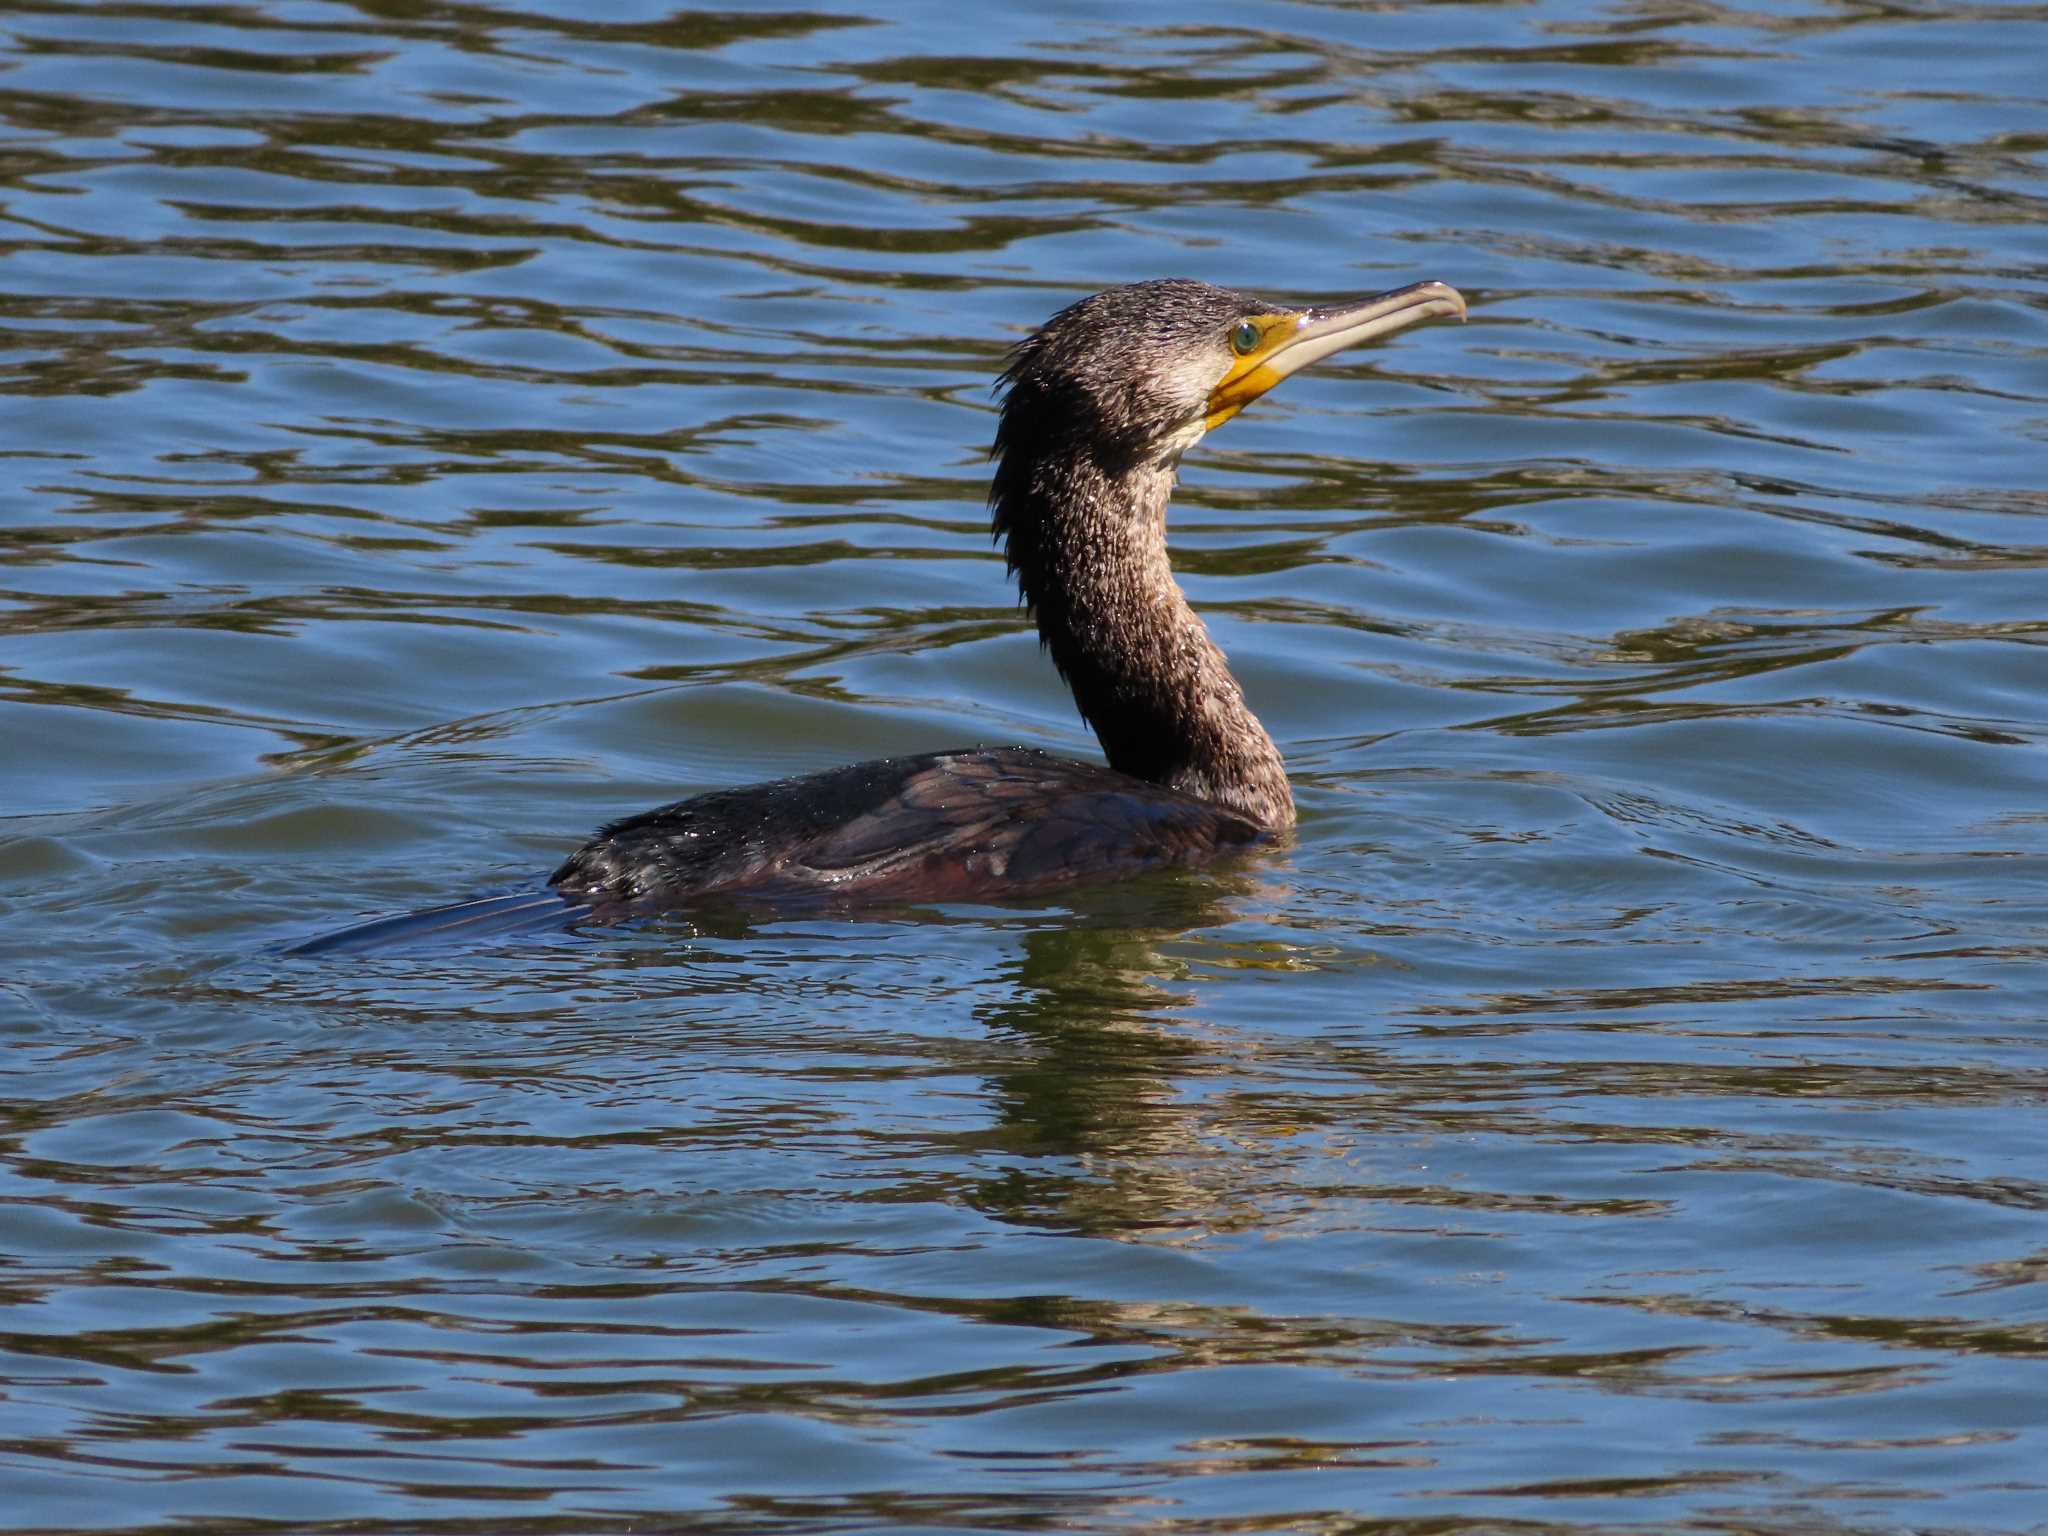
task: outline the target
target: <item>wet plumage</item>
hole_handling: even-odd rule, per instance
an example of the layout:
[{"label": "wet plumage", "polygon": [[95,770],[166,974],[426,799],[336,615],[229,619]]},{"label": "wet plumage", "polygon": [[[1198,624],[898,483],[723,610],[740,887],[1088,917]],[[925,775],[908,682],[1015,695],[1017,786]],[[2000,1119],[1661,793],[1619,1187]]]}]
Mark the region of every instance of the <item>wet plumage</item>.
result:
[{"label": "wet plumage", "polygon": [[309,941],[300,952],[361,948],[414,938],[514,931],[713,902],[775,910],[1034,896],[1153,868],[1196,865],[1291,829],[1295,815],[1283,760],[1170,571],[1165,512],[1182,453],[1297,368],[1337,350],[1439,315],[1463,315],[1463,299],[1440,283],[1423,283],[1353,304],[1299,311],[1190,280],[1162,280],[1113,288],[1067,307],[1016,349],[1004,375],[990,501],[993,528],[1044,644],[1104,749],[1107,767],[1018,747],[979,747],[867,762],[762,784],[714,791],[612,823],[565,861],[546,887],[382,920]]}]

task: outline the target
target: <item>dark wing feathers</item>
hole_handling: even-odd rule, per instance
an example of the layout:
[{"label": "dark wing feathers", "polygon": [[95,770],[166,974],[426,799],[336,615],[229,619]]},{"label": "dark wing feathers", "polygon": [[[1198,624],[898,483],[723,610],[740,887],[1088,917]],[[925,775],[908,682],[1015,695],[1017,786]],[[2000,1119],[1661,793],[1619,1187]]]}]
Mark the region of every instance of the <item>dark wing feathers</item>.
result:
[{"label": "dark wing feathers", "polygon": [[1024,896],[1157,866],[1194,864],[1259,838],[1254,825],[1209,803],[1088,763],[1021,748],[990,748],[877,760],[804,777],[708,794],[614,824],[562,866],[553,881],[565,893],[589,899],[675,902],[701,893],[779,900],[805,893],[834,900],[894,901]]},{"label": "dark wing feathers", "polygon": [[558,928],[580,920],[606,921],[694,903],[797,908],[1028,898],[1156,868],[1195,865],[1262,839],[1257,826],[1215,805],[1093,764],[1021,748],[989,748],[882,759],[754,786],[716,791],[612,823],[561,865],[547,889],[491,897],[373,922],[310,940],[293,952],[306,954]]}]

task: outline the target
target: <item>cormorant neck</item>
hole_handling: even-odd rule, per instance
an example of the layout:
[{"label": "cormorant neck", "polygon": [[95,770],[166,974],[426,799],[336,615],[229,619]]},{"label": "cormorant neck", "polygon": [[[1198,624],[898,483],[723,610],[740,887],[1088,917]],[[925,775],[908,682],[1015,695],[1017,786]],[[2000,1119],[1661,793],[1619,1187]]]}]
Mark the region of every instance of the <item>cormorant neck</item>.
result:
[{"label": "cormorant neck", "polygon": [[1007,442],[990,491],[993,523],[1042,638],[1114,769],[1228,807],[1263,827],[1292,827],[1295,809],[1280,752],[1249,707],[1220,650],[1174,580],[1166,546],[1166,512],[1178,458],[1104,463],[1100,452],[1033,453]]}]

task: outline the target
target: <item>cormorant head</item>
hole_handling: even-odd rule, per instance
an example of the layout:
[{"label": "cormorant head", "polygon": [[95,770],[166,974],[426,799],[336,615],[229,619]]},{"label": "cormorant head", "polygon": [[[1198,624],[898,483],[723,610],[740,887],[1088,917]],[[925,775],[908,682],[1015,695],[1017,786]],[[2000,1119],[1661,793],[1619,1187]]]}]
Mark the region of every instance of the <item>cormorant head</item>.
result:
[{"label": "cormorant head", "polygon": [[1006,391],[993,453],[1003,457],[1020,450],[1034,457],[1087,458],[1114,474],[1149,466],[1170,467],[1211,428],[1220,425],[1283,379],[1320,358],[1434,317],[1466,314],[1463,296],[1442,282],[1428,281],[1339,305],[1294,309],[1189,279],[1161,279],[1111,288],[1066,307],[1015,349],[999,384]]}]

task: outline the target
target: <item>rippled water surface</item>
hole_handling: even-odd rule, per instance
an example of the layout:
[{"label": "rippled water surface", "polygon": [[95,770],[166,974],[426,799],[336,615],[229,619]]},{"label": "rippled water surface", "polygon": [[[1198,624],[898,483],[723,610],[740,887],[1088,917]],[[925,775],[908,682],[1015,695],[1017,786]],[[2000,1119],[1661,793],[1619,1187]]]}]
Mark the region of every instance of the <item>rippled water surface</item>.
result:
[{"label": "rippled water surface", "polygon": [[[2048,1528],[2048,74],[2039,6],[1582,0],[1420,5],[936,6],[686,12],[632,6],[27,4],[0,13],[0,1471],[10,1528],[527,1532],[743,1530],[2038,1532]],[[990,740],[1094,750],[1015,604],[982,512],[993,375],[1026,329],[1085,291],[1174,272],[1304,301],[1441,277],[1468,293],[1471,322],[1419,329],[1301,376],[1191,455],[1174,512],[1177,568],[1289,757],[1304,818],[1296,845],[1212,875],[1140,882],[1057,905],[618,930],[313,962],[278,954],[291,938],[541,874],[601,820],[690,792],[884,753]]]}]

